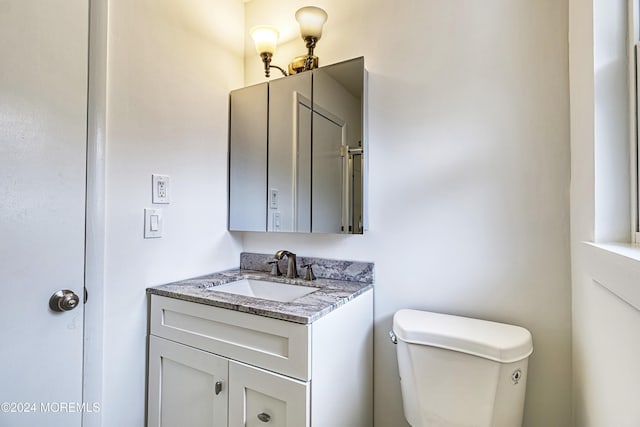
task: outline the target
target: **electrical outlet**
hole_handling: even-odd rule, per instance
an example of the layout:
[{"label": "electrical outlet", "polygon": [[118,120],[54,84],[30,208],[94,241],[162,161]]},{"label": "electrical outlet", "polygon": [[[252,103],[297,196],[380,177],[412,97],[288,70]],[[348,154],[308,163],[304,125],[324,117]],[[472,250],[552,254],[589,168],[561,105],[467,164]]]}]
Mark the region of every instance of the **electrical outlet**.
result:
[{"label": "electrical outlet", "polygon": [[157,204],[169,204],[170,176],[166,175],[152,174],[152,203]]},{"label": "electrical outlet", "polygon": [[167,186],[165,181],[161,180],[160,179],[157,183],[157,187],[158,198],[161,199],[166,199],[167,195]]},{"label": "electrical outlet", "polygon": [[275,188],[270,189],[270,208],[273,209],[278,209],[279,205],[279,190]]}]

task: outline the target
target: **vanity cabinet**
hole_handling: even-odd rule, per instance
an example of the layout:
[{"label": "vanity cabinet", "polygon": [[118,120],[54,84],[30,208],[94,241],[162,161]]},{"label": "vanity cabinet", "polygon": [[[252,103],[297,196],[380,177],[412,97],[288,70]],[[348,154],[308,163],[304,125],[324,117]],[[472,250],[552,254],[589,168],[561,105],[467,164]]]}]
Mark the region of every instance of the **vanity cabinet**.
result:
[{"label": "vanity cabinet", "polygon": [[372,291],[370,290],[309,324],[295,323],[157,295],[151,295],[148,378],[148,427],[197,426],[231,427],[250,426],[329,427],[372,427]]},{"label": "vanity cabinet", "polygon": [[213,427],[266,425],[273,426],[309,426],[309,384],[303,382],[237,362],[192,347],[154,336],[150,336],[150,359],[149,363],[150,379],[149,426],[206,426]]}]

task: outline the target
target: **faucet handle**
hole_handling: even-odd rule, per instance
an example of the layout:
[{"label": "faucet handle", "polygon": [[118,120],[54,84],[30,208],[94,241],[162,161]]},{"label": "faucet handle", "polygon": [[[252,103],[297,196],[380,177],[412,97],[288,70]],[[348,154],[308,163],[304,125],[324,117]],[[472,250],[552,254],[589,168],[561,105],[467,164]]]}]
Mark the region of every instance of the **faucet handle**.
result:
[{"label": "faucet handle", "polygon": [[316,276],[314,274],[312,270],[312,264],[306,264],[301,267],[306,268],[306,273],[304,279],[305,280],[309,281],[316,280]]},{"label": "faucet handle", "polygon": [[276,276],[281,276],[282,274],[279,269],[278,260],[275,259],[268,262],[266,263],[268,264],[272,264],[271,275]]}]

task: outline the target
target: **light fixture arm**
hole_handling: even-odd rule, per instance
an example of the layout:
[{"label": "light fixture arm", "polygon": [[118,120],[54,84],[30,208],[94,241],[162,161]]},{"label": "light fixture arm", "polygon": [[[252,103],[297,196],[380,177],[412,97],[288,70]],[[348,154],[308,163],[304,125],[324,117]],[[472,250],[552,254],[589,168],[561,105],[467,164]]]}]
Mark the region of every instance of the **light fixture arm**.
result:
[{"label": "light fixture arm", "polygon": [[264,64],[265,77],[269,78],[270,76],[270,68],[275,68],[281,71],[284,76],[285,76],[289,75],[285,72],[285,70],[280,67],[276,65],[271,65],[272,54],[268,52],[264,52],[260,54],[260,56]]},{"label": "light fixture arm", "polygon": [[275,68],[281,71],[283,75],[284,76],[288,76],[287,72],[282,68],[276,65],[270,65],[271,68]]},{"label": "light fixture arm", "polygon": [[304,71],[308,71],[314,68],[314,50],[316,46],[318,40],[316,37],[308,36],[304,38],[308,52],[307,57],[305,61],[304,67]]}]

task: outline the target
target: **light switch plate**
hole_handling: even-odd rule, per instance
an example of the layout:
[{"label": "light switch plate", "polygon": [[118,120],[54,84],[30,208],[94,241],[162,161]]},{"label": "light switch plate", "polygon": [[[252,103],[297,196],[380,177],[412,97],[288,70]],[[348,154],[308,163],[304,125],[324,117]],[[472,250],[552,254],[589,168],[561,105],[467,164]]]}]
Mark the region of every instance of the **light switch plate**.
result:
[{"label": "light switch plate", "polygon": [[155,238],[161,238],[163,231],[163,226],[162,209],[146,208],[144,210],[145,214],[144,225],[144,239]]},{"label": "light switch plate", "polygon": [[273,227],[274,231],[280,231],[281,223],[281,216],[279,211],[275,211],[274,213],[273,211]]},{"label": "light switch plate", "polygon": [[170,202],[169,194],[170,186],[170,176],[157,174],[152,174],[152,203],[157,204],[169,204]]}]

